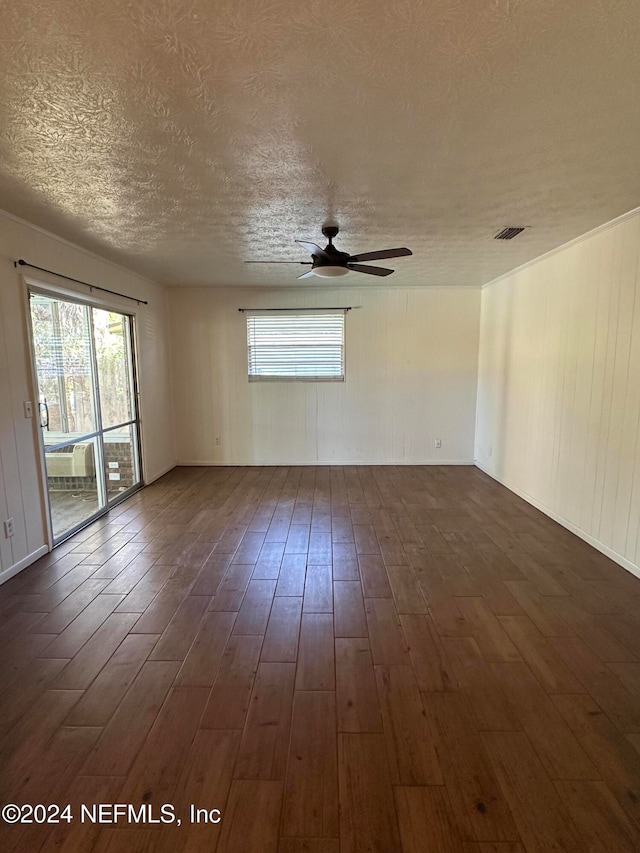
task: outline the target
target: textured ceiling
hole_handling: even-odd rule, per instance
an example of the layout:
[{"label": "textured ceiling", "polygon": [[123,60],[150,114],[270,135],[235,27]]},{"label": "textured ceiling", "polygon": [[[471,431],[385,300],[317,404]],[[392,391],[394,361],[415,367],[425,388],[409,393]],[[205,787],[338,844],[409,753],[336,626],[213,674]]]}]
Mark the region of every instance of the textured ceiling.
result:
[{"label": "textured ceiling", "polygon": [[[319,228],[329,218],[340,223],[339,248],[354,253],[406,244],[415,256],[391,262],[397,271],[385,285],[478,285],[640,204],[640,49],[640,3],[635,0],[365,0],[133,0],[0,0],[0,207],[165,283],[206,285],[280,285],[292,283],[304,267],[243,265],[243,259],[307,260],[292,241],[297,237],[324,243]],[[504,225],[527,225],[529,229],[511,243],[491,239]],[[377,283],[381,280],[350,273],[343,283]]]}]

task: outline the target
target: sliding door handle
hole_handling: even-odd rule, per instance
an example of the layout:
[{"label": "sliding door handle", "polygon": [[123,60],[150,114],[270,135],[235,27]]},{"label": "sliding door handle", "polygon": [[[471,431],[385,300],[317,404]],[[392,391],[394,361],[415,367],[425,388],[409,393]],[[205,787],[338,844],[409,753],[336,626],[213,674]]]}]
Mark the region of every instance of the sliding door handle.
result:
[{"label": "sliding door handle", "polygon": [[[47,402],[45,397],[43,402],[39,403],[40,415],[40,424],[41,428],[49,430],[49,411]],[[44,418],[42,417],[44,412]]]}]

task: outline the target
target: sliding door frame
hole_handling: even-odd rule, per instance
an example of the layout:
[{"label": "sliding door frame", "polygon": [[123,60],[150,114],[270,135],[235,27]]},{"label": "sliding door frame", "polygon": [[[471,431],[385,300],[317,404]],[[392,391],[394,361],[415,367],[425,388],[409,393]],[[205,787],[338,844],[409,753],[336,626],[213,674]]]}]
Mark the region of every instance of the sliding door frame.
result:
[{"label": "sliding door frame", "polygon": [[[111,300],[84,293],[43,280],[22,275],[31,373],[33,419],[35,424],[39,454],[40,490],[47,542],[49,551],[88,525],[92,523],[144,487],[144,456],[138,380],[137,310],[117,304]],[[133,420],[103,428],[99,391],[99,381],[93,322],[89,321],[89,333],[91,340],[91,356],[97,424],[99,429],[83,437],[97,440],[102,472],[98,473],[98,465],[96,460],[96,473],[97,487],[104,495],[105,505],[88,518],[80,522],[56,538],[53,532],[51,501],[49,495],[44,437],[39,414],[39,390],[30,299],[32,293],[105,311],[110,311],[129,317],[128,332],[125,348],[131,371]],[[133,460],[139,475],[139,481],[112,499],[108,498],[107,473],[105,465],[104,434],[119,427],[135,425],[135,439],[132,443]]]}]

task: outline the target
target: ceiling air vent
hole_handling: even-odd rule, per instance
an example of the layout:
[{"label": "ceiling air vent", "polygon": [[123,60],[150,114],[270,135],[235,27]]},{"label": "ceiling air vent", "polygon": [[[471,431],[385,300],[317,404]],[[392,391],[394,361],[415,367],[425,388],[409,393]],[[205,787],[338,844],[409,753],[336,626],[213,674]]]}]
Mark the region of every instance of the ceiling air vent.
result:
[{"label": "ceiling air vent", "polygon": [[494,239],[503,240],[510,240],[517,236],[525,230],[525,227],[518,227],[512,226],[503,228],[500,232],[495,235]]}]

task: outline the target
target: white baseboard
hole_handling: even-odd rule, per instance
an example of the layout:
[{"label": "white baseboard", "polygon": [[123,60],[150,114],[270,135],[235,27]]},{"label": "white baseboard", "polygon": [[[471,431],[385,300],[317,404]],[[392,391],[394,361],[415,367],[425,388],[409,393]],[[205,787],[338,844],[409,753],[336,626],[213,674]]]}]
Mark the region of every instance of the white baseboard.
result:
[{"label": "white baseboard", "polygon": [[44,545],[39,548],[25,557],[21,560],[0,573],[0,585],[8,580],[49,552],[48,545]]},{"label": "white baseboard", "polygon": [[476,462],[472,459],[449,459],[437,460],[430,459],[426,460],[391,460],[387,461],[375,460],[342,460],[320,461],[258,461],[254,460],[248,461],[196,461],[190,460],[177,462],[175,466],[188,467],[280,467],[327,466],[460,466],[475,466]]},{"label": "white baseboard", "polygon": [[507,480],[500,478],[476,459],[475,464],[479,469],[561,525],[634,575],[640,578],[640,567],[615,551],[547,506],[533,497],[512,484]]},{"label": "white baseboard", "polygon": [[167,466],[159,471],[145,477],[144,485],[149,485],[166,474],[178,465],[184,464],[182,463],[172,463],[168,466]]}]

